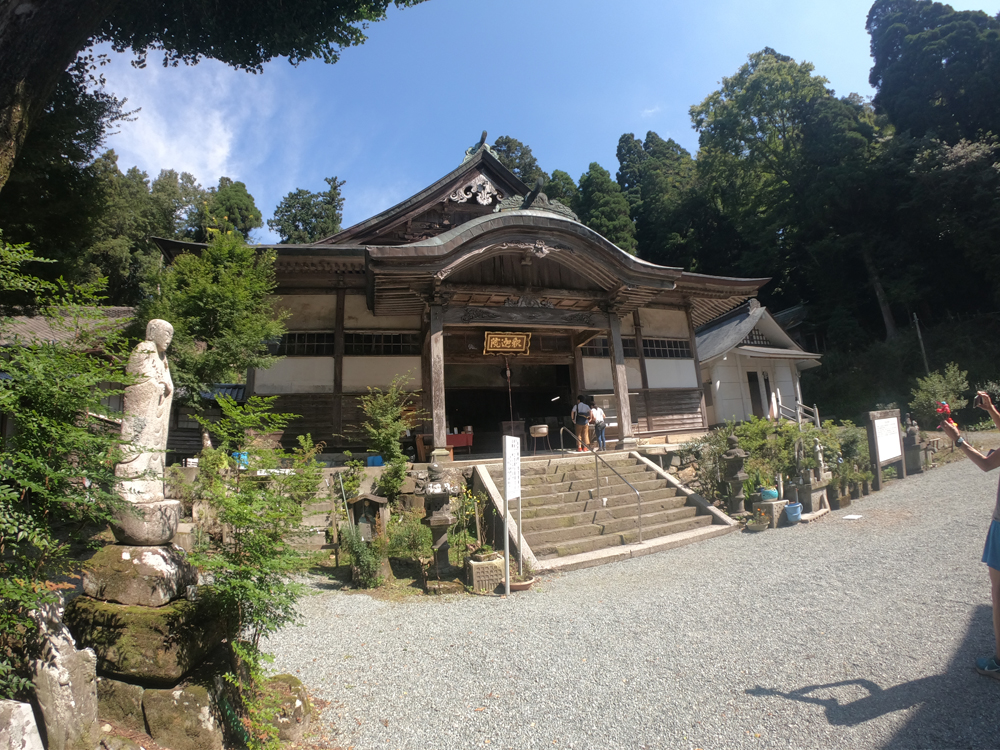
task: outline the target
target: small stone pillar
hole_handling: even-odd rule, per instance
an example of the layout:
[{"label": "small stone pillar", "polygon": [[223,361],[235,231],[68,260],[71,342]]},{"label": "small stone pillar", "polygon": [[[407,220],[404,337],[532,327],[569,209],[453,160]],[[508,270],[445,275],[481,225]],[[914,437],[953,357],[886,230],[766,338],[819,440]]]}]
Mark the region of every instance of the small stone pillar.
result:
[{"label": "small stone pillar", "polygon": [[734,434],[729,436],[728,441],[729,449],[722,457],[726,467],[725,481],[730,484],[729,512],[730,516],[741,516],[747,514],[744,506],[745,498],[743,484],[749,477],[743,469],[746,459],[749,455],[746,451],[738,447],[738,439]]}]

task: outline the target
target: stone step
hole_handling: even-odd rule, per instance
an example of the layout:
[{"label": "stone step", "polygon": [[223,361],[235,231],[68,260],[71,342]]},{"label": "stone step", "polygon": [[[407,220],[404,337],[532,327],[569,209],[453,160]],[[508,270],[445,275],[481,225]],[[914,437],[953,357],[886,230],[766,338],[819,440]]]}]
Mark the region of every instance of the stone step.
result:
[{"label": "stone step", "polygon": [[[526,527],[524,535],[535,555],[539,554],[538,550],[544,550],[560,543],[580,541],[598,536],[611,536],[617,538],[621,533],[628,532],[638,528],[638,523],[634,511],[630,516],[616,517],[606,510],[595,511],[592,515],[593,521],[589,523],[579,523],[570,526],[530,532]],[[696,507],[684,507],[655,510],[651,508],[643,508],[643,520],[644,536],[646,528],[655,528],[693,517],[698,513]]]},{"label": "stone step", "polygon": [[[576,457],[552,459],[548,461],[522,462],[521,472],[523,482],[525,477],[543,476],[549,474],[557,474],[569,471],[577,471],[589,467],[593,468],[594,460],[593,455],[588,454]],[[610,453],[608,454],[600,454],[603,460],[618,469],[623,465],[638,465],[642,463],[627,453]],[[490,464],[487,468],[492,477],[503,481],[503,471],[502,464]]]},{"label": "stone step", "polygon": [[[542,515],[526,512],[521,515],[525,535],[544,530],[569,527],[579,524],[594,523],[599,513],[601,518],[617,518],[636,514],[636,504],[634,495],[610,497],[606,506],[601,498],[558,506],[547,506],[543,509],[553,511]],[[642,494],[642,508],[644,513],[686,507],[686,497],[674,495],[660,497],[651,497],[655,492]],[[517,510],[513,509],[513,517],[517,518]]]},{"label": "stone step", "polygon": [[[607,493],[618,494],[631,491],[629,486],[615,476],[602,475],[600,490],[594,478],[577,480],[557,484],[528,487],[522,487],[522,496],[526,501],[530,498],[550,497],[566,493],[593,490],[595,495],[599,493],[607,497]],[[629,477],[629,481],[640,493],[648,489],[655,489],[667,486],[667,481],[650,472]]]},{"label": "stone step", "polygon": [[[623,532],[607,534],[537,546],[531,545],[532,551],[539,560],[549,559],[571,555],[581,554],[620,545],[632,544],[638,542],[638,529],[634,528]],[[643,541],[688,531],[694,529],[712,525],[712,517],[708,515],[699,516],[695,515],[677,521],[651,526],[643,525]]]},{"label": "stone step", "polygon": [[[576,468],[576,470],[522,477],[521,484],[523,488],[544,486],[594,478],[595,472],[592,462],[589,466]],[[613,465],[617,473],[627,478],[647,472],[647,466],[640,464],[622,464]],[[601,464],[599,476],[616,476],[615,472]],[[503,479],[499,478],[499,486],[503,487]]]},{"label": "stone step", "polygon": [[[562,508],[578,503],[608,498],[608,503],[635,503],[635,494],[626,484],[602,487],[600,493],[592,489],[567,492],[550,495],[542,495],[522,498],[524,503],[523,513],[526,517],[533,515],[548,515],[563,512]],[[672,497],[680,493],[675,488],[660,480],[653,479],[646,482],[637,482],[633,483],[643,496],[652,499],[663,497]],[[517,501],[513,501],[512,507],[517,508]]]}]

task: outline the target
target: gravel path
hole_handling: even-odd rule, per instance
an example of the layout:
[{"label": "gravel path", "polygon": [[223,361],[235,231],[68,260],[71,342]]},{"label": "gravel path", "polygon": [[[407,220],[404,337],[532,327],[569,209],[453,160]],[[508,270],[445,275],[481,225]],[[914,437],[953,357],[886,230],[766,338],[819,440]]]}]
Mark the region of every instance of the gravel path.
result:
[{"label": "gravel path", "polygon": [[973,662],[993,647],[987,572],[980,559],[997,481],[964,460],[900,482],[811,524],[754,534],[741,533],[626,562],[548,577],[531,592],[513,594],[510,599],[465,596],[385,604],[364,595],[325,591],[302,602],[304,627],[285,630],[269,644],[278,670],[296,673],[316,695],[333,703],[322,716],[327,745],[365,749],[528,748],[988,748],[999,748],[1000,682],[975,674]]}]

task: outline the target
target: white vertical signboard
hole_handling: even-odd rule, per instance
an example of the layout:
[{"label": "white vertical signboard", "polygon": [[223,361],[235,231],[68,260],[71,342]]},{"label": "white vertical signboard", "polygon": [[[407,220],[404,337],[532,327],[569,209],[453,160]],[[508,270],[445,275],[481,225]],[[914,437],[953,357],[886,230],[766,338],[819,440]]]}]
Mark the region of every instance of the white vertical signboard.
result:
[{"label": "white vertical signboard", "polygon": [[521,498],[520,438],[513,436],[503,436],[504,498],[504,549],[505,571],[505,594],[509,597],[510,589],[509,529],[509,502],[513,499]]}]

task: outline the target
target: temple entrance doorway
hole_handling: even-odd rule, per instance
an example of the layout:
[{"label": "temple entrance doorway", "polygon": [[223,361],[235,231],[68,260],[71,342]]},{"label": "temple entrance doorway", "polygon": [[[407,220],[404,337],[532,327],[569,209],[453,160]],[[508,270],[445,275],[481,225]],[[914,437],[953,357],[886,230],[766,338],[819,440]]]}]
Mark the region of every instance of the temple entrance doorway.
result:
[{"label": "temple entrance doorway", "polygon": [[[565,422],[575,401],[571,392],[569,364],[534,364],[510,363],[511,379],[509,392],[503,361],[490,356],[490,364],[445,364],[445,398],[448,432],[456,430],[462,433],[472,427],[471,453],[498,453],[502,451],[502,438],[507,422],[514,421],[514,434],[521,430],[527,436],[531,425],[549,424],[549,438],[553,448],[558,447],[558,430]],[[455,445],[457,456],[464,452],[464,446]],[[532,447],[530,436],[524,444],[529,451]]]}]

